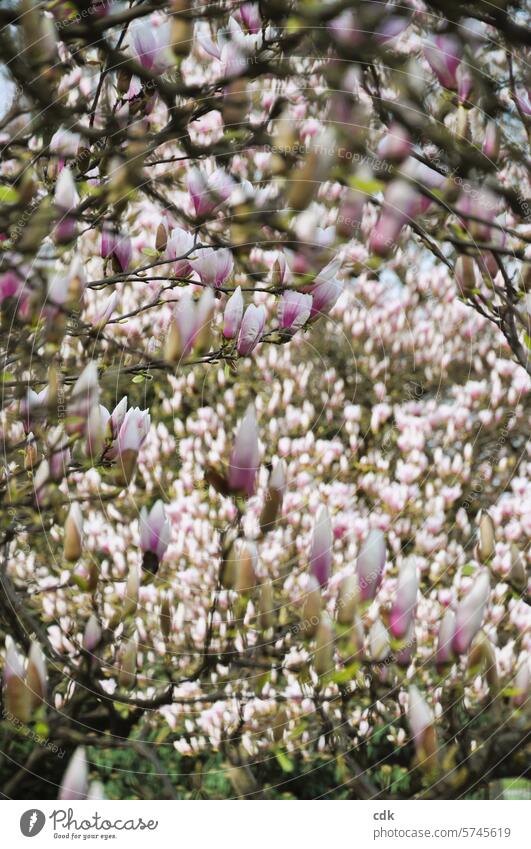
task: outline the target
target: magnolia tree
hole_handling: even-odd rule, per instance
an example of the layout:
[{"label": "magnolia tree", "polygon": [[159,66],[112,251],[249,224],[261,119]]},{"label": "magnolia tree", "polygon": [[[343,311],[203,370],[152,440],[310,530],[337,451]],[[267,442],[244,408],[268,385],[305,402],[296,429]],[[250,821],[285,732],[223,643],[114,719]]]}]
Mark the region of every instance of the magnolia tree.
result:
[{"label": "magnolia tree", "polygon": [[[528,173],[531,116],[526,61],[530,38],[524,5],[354,2],[217,2],[201,6],[184,1],[19,0],[0,8],[0,44],[3,78],[0,295],[2,324],[1,630],[3,678],[1,788],[6,797],[98,798],[128,794],[108,783],[111,758],[124,750],[136,753],[132,771],[156,774],[162,798],[189,795],[462,798],[528,774],[530,626],[527,565],[531,526],[528,444],[530,314]],[[229,782],[223,791],[211,780],[214,772]],[[149,795],[140,781],[132,796]]]}]

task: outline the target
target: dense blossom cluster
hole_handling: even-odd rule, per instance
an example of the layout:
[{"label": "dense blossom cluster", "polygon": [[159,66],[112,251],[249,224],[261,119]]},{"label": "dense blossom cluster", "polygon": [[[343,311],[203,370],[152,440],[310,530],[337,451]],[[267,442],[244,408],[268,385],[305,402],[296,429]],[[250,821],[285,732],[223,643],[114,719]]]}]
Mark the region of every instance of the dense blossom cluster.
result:
[{"label": "dense blossom cluster", "polygon": [[[443,17],[429,4],[335,4],[220,3],[208,15],[179,1],[155,3],[153,13],[119,3],[37,3],[23,0],[21,24],[12,9],[3,13],[0,45],[19,91],[0,128],[6,180],[0,273],[3,339],[2,615],[4,721],[43,724],[69,752],[70,763],[52,766],[60,798],[96,798],[106,792],[89,769],[87,746],[121,745],[142,721],[181,757],[222,756],[236,796],[258,795],[265,763],[277,762],[279,784],[303,762],[339,763],[331,793],[347,784],[355,796],[460,796],[490,779],[523,773],[522,747],[528,733],[531,630],[527,576],[531,535],[529,431],[529,296],[526,144],[531,108],[518,73],[523,51],[520,17]],[[5,782],[8,796],[28,779],[26,763]],[[35,747],[29,756],[32,768],[48,755]],[[508,44],[508,54],[493,44],[494,34]]]}]

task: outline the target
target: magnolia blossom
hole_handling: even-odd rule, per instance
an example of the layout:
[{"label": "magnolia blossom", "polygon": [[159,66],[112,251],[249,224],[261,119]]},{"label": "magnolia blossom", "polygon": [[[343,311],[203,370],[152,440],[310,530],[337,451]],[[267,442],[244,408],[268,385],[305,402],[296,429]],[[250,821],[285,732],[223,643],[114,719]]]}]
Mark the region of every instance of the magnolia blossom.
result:
[{"label": "magnolia blossom", "polygon": [[456,613],[456,624],[452,647],[457,654],[461,654],[467,651],[482,622],[490,594],[490,581],[488,572],[483,569],[476,578],[471,588],[459,604]]},{"label": "magnolia blossom", "polygon": [[198,301],[194,301],[191,292],[187,291],[181,298],[174,311],[174,318],[170,326],[165,345],[165,358],[168,362],[176,364],[187,357],[195,347],[206,351],[210,345],[210,327],[212,320],[214,308],[214,296],[211,290],[205,290]]},{"label": "magnolia blossom", "polygon": [[70,168],[65,167],[61,172],[57,180],[54,197],[55,204],[61,216],[62,216],[56,226],[54,232],[54,236],[57,242],[62,243],[71,241],[77,232],[77,223],[75,217],[67,214],[76,209],[79,202],[79,197]]},{"label": "magnolia blossom", "polygon": [[440,624],[438,638],[436,656],[436,664],[440,666],[451,661],[454,657],[453,653],[452,644],[455,632],[456,619],[454,611],[449,608],[445,612]]},{"label": "magnolia blossom", "polygon": [[135,20],[131,26],[132,46],[136,58],[144,68],[158,74],[163,73],[175,64],[175,60],[172,55],[170,45],[171,41],[170,24],[166,22],[157,26],[149,19]]},{"label": "magnolia blossom", "polygon": [[103,329],[111,317],[116,308],[118,301],[118,295],[116,291],[113,291],[109,297],[102,303],[92,321],[94,329]]},{"label": "magnolia blossom", "polygon": [[329,513],[326,506],[321,506],[317,514],[313,532],[309,561],[310,570],[319,582],[320,586],[323,587],[327,585],[331,571],[333,555],[332,553],[333,539],[331,522]]},{"label": "magnolia blossom", "polygon": [[88,416],[93,406],[98,403],[100,392],[98,377],[98,369],[96,363],[90,362],[84,369],[74,385],[69,399],[67,408],[68,416],[66,426],[67,433],[84,432],[86,425]]},{"label": "magnolia blossom", "polygon": [[166,246],[166,255],[169,259],[174,260],[173,267],[174,272],[177,277],[186,277],[192,272],[192,266],[190,263],[189,256],[194,246],[194,238],[189,232],[179,227],[172,229],[170,236],[167,241]]},{"label": "magnolia blossom", "polygon": [[390,616],[390,629],[393,636],[397,638],[404,637],[408,631],[415,612],[416,603],[419,583],[417,569],[415,562],[410,560],[405,560],[401,567],[399,573],[396,592]]},{"label": "magnolia blossom", "polygon": [[233,180],[221,169],[217,169],[211,174],[207,176],[204,172],[194,167],[188,171],[188,189],[194,208],[196,216],[203,217],[209,215],[222,203],[228,199],[233,189]]},{"label": "magnolia blossom", "polygon": [[237,351],[242,356],[247,356],[254,350],[262,337],[266,315],[264,307],[251,304],[246,309],[240,328],[237,345]]},{"label": "magnolia blossom", "polygon": [[234,339],[239,331],[243,315],[244,305],[243,297],[241,292],[241,288],[239,285],[228,300],[224,309],[223,336],[227,339]]},{"label": "magnolia blossom", "polygon": [[83,636],[83,647],[88,653],[93,652],[95,648],[99,645],[102,636],[102,632],[100,624],[98,620],[94,614],[91,615],[86,624]]},{"label": "magnolia blossom", "polygon": [[121,236],[114,232],[109,224],[104,224],[101,239],[101,255],[103,259],[112,258],[116,265],[118,270],[122,272],[126,272],[132,260],[132,247],[131,240],[126,236]]},{"label": "magnolia blossom", "polygon": [[228,481],[230,488],[233,492],[241,492],[250,497],[255,494],[257,472],[260,460],[260,454],[258,440],[258,433],[255,408],[252,402],[247,408],[240,424],[234,443],[230,459],[228,474]]},{"label": "magnolia blossom", "polygon": [[381,581],[386,558],[386,552],[385,539],[381,530],[377,529],[372,529],[369,533],[359,553],[357,561],[357,570],[360,593],[360,597],[362,601],[373,600]]},{"label": "magnolia blossom", "polygon": [[427,42],[424,47],[424,54],[431,68],[436,75],[440,83],[445,87],[452,90],[457,90],[457,80],[456,73],[462,59],[462,53],[463,49],[459,40],[455,37],[448,34],[436,35]]},{"label": "magnolia blossom", "polygon": [[279,305],[278,312],[279,325],[281,330],[289,331],[293,334],[303,326],[309,320],[312,310],[313,300],[312,295],[300,293],[295,291],[287,291],[282,294]]},{"label": "magnolia blossom", "polygon": [[78,503],[74,502],[71,507],[65,523],[64,542],[64,559],[74,562],[78,560],[82,553],[83,531],[83,517]]},{"label": "magnolia blossom", "polygon": [[140,516],[140,546],[144,554],[144,567],[150,571],[156,571],[159,563],[163,558],[168,546],[170,537],[170,525],[163,502],[159,499],[148,513],[146,506],[142,508]]},{"label": "magnolia blossom", "polygon": [[233,256],[229,249],[223,248],[216,250],[209,248],[203,248],[198,250],[194,259],[190,261],[191,268],[198,274],[201,281],[205,284],[211,285],[217,288],[221,287],[232,272],[233,264]]},{"label": "magnolia blossom", "polygon": [[122,474],[122,480],[126,485],[132,480],[138,453],[146,438],[150,427],[151,419],[148,411],[137,408],[130,408],[125,415],[117,437],[116,444],[117,462]]}]

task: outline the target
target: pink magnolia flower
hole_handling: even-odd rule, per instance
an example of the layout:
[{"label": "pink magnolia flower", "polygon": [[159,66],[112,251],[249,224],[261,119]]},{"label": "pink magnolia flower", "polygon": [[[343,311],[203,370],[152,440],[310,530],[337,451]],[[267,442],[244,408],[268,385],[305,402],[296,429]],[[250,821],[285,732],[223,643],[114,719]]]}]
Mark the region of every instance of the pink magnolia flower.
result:
[{"label": "pink magnolia flower", "polygon": [[256,479],[260,461],[260,455],[258,439],[258,431],[254,404],[250,403],[247,408],[240,424],[235,440],[229,463],[228,481],[231,491],[244,493],[248,498],[255,494],[256,487]]},{"label": "pink magnolia flower", "polygon": [[239,330],[243,315],[244,303],[240,285],[238,286],[229,299],[225,307],[224,313],[223,336],[227,339],[231,339],[235,338]]},{"label": "pink magnolia flower", "polygon": [[436,664],[440,666],[451,661],[454,657],[452,647],[456,624],[455,613],[448,607],[443,617],[439,629],[438,640],[436,654]]},{"label": "pink magnolia flower", "polygon": [[288,290],[283,293],[280,300],[278,311],[278,316],[280,329],[289,331],[293,334],[303,326],[309,319],[312,311],[313,299],[311,294],[304,294],[296,291]]},{"label": "pink magnolia flower", "polygon": [[166,255],[170,260],[174,260],[173,270],[177,277],[186,277],[191,273],[192,269],[188,256],[193,249],[194,245],[194,238],[190,233],[179,227],[173,228],[166,244]]},{"label": "pink magnolia flower", "polygon": [[408,221],[412,220],[417,212],[420,196],[418,191],[408,182],[402,179],[394,179],[386,189],[381,213],[376,225],[371,234],[369,241],[370,250],[379,256],[387,256],[395,246],[403,228]]},{"label": "pink magnolia flower", "polygon": [[155,573],[168,547],[171,533],[169,520],[163,502],[159,499],[148,513],[146,506],[142,508],[140,516],[140,547],[144,554],[143,568]]},{"label": "pink magnolia flower", "polygon": [[369,533],[359,553],[357,561],[357,570],[360,593],[360,598],[364,601],[373,600],[381,581],[386,559],[386,552],[385,539],[381,530],[377,529],[372,529]]},{"label": "pink magnolia flower", "polygon": [[233,181],[226,172],[219,168],[209,175],[194,167],[188,173],[188,189],[196,215],[202,218],[212,213],[218,206],[229,198],[233,189]]},{"label": "pink magnolia flower", "polygon": [[262,26],[262,21],[259,9],[259,4],[255,2],[244,2],[240,7],[240,15],[243,22],[248,31],[254,34],[259,32]]},{"label": "pink magnolia flower", "polygon": [[394,601],[391,609],[390,620],[390,630],[394,637],[399,638],[404,637],[409,629],[415,612],[418,589],[418,580],[417,567],[413,561],[405,560],[401,566],[399,573],[397,587]]},{"label": "pink magnolia flower", "polygon": [[380,158],[392,162],[403,162],[409,155],[412,148],[412,142],[408,132],[400,123],[393,122],[389,127],[386,133],[380,141],[377,148],[377,153]]},{"label": "pink magnolia flower", "polygon": [[326,586],[330,576],[332,564],[332,553],[333,537],[330,516],[326,506],[321,506],[317,514],[313,532],[309,561],[310,571],[318,581],[321,587]]},{"label": "pink magnolia flower", "polygon": [[490,582],[489,575],[486,570],[482,570],[475,580],[471,588],[459,604],[456,613],[455,631],[452,643],[453,650],[458,654],[462,654],[466,652],[482,623],[485,611],[490,595]]},{"label": "pink magnolia flower", "polygon": [[237,352],[242,356],[249,355],[256,347],[262,337],[266,316],[264,307],[250,304],[245,311],[241,325],[237,345]]},{"label": "pink magnolia flower", "polygon": [[150,427],[151,421],[150,416],[148,411],[137,407],[129,409],[125,415],[118,434],[117,445],[118,453],[122,454],[126,451],[130,450],[138,453],[146,438]]},{"label": "pink magnolia flower", "polygon": [[104,224],[101,239],[101,255],[103,259],[111,258],[116,261],[116,265],[121,272],[126,272],[132,260],[132,245],[129,237],[117,235],[108,224]]},{"label": "pink magnolia flower", "polygon": [[318,283],[320,275],[311,289],[312,303],[310,317],[313,320],[317,320],[320,316],[328,314],[342,293],[344,286],[343,282],[337,278],[325,279]]},{"label": "pink magnolia flower", "polygon": [[100,306],[95,315],[92,321],[93,327],[97,329],[102,329],[107,324],[116,308],[118,301],[118,294],[115,290]]},{"label": "pink magnolia flower", "polygon": [[66,167],[60,173],[56,183],[54,198],[55,205],[61,217],[54,229],[54,237],[57,242],[62,244],[71,241],[77,233],[77,223],[75,217],[68,214],[77,208],[79,197],[70,168]]},{"label": "pink magnolia flower", "polygon": [[434,36],[425,44],[424,53],[426,59],[441,84],[446,88],[453,90],[457,90],[457,80],[456,73],[462,58],[463,49],[460,41],[454,36],[450,34],[440,34]]},{"label": "pink magnolia flower", "polygon": [[135,20],[131,26],[132,48],[136,58],[143,67],[157,74],[161,74],[176,63],[170,48],[170,25],[168,21],[156,27],[149,19]]},{"label": "pink magnolia flower", "polygon": [[222,286],[232,272],[233,264],[233,257],[231,252],[228,248],[223,248],[216,250],[212,248],[202,248],[197,251],[196,258],[190,261],[190,264],[199,277],[202,283],[214,286],[216,288]]},{"label": "pink magnolia flower", "polygon": [[430,709],[415,685],[411,685],[409,692],[408,720],[414,741],[421,741],[425,732],[433,723],[433,715]]},{"label": "pink magnolia flower", "polygon": [[96,363],[90,362],[85,368],[74,385],[67,406],[67,415],[66,429],[69,434],[79,432],[84,432],[88,416],[92,407],[98,403],[100,391],[98,377],[98,371]]}]

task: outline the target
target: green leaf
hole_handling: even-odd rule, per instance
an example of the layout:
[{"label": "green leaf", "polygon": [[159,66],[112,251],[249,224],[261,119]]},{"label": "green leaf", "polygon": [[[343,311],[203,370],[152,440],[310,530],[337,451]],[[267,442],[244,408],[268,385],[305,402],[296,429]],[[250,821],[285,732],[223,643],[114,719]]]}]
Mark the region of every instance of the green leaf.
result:
[{"label": "green leaf", "polygon": [[9,186],[0,186],[0,202],[3,203],[12,204],[17,203],[19,199],[19,195],[17,191],[13,188]]},{"label": "green leaf", "polygon": [[369,195],[373,195],[380,192],[384,189],[385,185],[382,181],[375,179],[366,179],[358,177],[354,175],[348,180],[351,187]]},{"label": "green leaf", "polygon": [[145,376],[142,374],[138,374],[140,375],[136,375],[132,378],[132,382],[136,384],[143,383],[145,380]]},{"label": "green leaf", "polygon": [[293,772],[294,768],[293,762],[287,755],[284,751],[279,749],[275,752],[276,758],[283,772]]},{"label": "green leaf", "polygon": [[155,248],[148,247],[144,247],[141,252],[148,257],[157,258],[161,255],[160,254]]},{"label": "green leaf", "polygon": [[465,565],[462,569],[462,575],[466,577],[468,577],[472,575],[476,572],[476,568],[474,564],[470,563]]},{"label": "green leaf", "polygon": [[524,340],[527,347],[527,348],[531,350],[531,337],[526,333],[524,333]]}]

